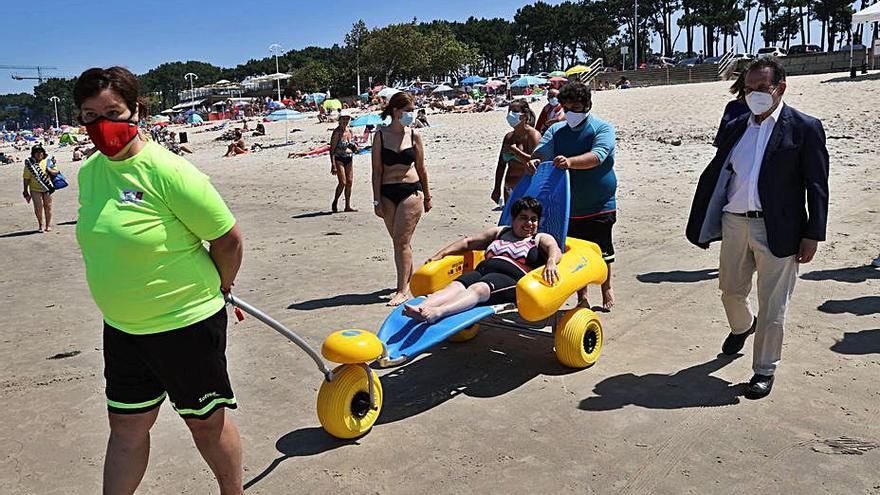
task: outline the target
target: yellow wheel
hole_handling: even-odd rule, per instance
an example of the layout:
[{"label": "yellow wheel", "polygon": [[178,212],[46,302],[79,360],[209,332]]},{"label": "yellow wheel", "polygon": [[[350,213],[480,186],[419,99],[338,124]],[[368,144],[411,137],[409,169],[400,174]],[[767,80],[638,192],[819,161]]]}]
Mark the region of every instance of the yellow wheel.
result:
[{"label": "yellow wheel", "polygon": [[465,329],[458,332],[447,338],[448,341],[453,342],[465,342],[475,338],[478,332],[479,328],[479,324],[473,324],[473,325]]},{"label": "yellow wheel", "polygon": [[562,318],[557,324],[554,338],[557,358],[563,365],[574,368],[585,368],[595,364],[601,352],[603,340],[602,335],[602,327],[597,315],[589,309],[583,308],[576,308],[566,312]]},{"label": "yellow wheel", "polygon": [[364,366],[347,364],[340,366],[333,370],[334,377],[332,381],[324,381],[319,391],[317,403],[317,411],[320,423],[327,432],[335,437],[342,439],[349,439],[358,437],[368,432],[378,418],[381,410],[383,395],[381,384],[378,377],[373,371],[369,369],[369,375],[373,383],[376,409],[371,408],[367,372]]}]

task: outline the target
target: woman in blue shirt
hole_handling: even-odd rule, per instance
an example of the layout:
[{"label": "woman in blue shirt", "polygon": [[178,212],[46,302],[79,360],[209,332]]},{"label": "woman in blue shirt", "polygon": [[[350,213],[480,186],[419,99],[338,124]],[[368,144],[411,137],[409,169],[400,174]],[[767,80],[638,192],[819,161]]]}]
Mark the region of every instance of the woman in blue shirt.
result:
[{"label": "woman in blue shirt", "polygon": [[[563,87],[558,98],[564,109],[566,121],[553,124],[543,136],[532,156],[536,159],[527,166],[527,172],[534,173],[535,168],[540,161],[552,160],[555,167],[570,170],[571,200],[568,236],[593,242],[600,246],[604,260],[609,266],[608,277],[602,285],[603,309],[610,310],[614,303],[614,296],[611,284],[611,264],[614,260],[614,249],[612,239],[612,228],[616,220],[616,195],[617,179],[613,168],[614,162],[615,134],[613,127],[590,113],[592,107],[590,87],[580,82],[572,82]],[[589,308],[586,287],[578,292],[578,305]]]}]

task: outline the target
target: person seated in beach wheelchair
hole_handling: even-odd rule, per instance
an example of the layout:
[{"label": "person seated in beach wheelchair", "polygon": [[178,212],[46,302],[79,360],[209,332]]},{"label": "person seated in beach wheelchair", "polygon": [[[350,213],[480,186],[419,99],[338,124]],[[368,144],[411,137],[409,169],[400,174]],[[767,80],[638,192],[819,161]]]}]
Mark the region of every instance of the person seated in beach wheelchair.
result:
[{"label": "person seated in beach wheelchair", "polygon": [[406,316],[432,324],[445,317],[465,311],[482,304],[494,305],[516,303],[516,283],[531,271],[542,267],[542,277],[547,284],[553,286],[559,279],[557,264],[563,254],[553,236],[538,231],[543,208],[540,202],[532,197],[524,197],[515,201],[511,207],[512,225],[493,227],[476,235],[455,241],[434,254],[427,262],[438,261],[449,255],[460,255],[473,251],[484,251],[484,259],[471,271],[463,274],[444,288],[430,295],[422,302],[414,305],[406,304],[403,312]]}]

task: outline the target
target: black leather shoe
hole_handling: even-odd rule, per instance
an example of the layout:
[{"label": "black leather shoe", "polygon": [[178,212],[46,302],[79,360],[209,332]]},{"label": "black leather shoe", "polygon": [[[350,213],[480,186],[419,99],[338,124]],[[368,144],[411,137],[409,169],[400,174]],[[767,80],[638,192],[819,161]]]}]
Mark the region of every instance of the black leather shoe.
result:
[{"label": "black leather shoe", "polygon": [[743,347],[748,336],[754,333],[756,328],[757,318],[753,318],[753,323],[749,330],[741,334],[730,333],[725,340],[722,346],[722,353],[729,356],[738,353]]},{"label": "black leather shoe", "polygon": [[744,395],[747,399],[751,399],[753,400],[762,398],[767,396],[771,391],[774,380],[774,376],[770,376],[758,374],[755,374],[751,379],[746,387]]}]

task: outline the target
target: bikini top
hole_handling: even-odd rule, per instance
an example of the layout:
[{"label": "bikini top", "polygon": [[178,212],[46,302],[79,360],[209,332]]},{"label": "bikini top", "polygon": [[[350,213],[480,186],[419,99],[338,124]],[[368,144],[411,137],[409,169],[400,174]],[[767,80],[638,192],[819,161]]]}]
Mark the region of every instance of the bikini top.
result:
[{"label": "bikini top", "polygon": [[399,151],[395,151],[391,149],[384,147],[384,137],[382,132],[378,130],[381,141],[382,139],[381,155],[382,161],[386,166],[395,165],[400,165],[408,167],[414,164],[416,159],[416,151],[412,141],[412,134],[410,134],[411,140],[410,147]]},{"label": "bikini top", "polygon": [[499,258],[513,263],[524,272],[528,272],[545,264],[546,261],[537,244],[536,236],[532,236],[524,239],[517,238],[513,233],[511,227],[505,227],[486,249],[485,254],[485,259]]},{"label": "bikini top", "polygon": [[516,161],[518,156],[512,153],[503,153],[502,157],[504,162],[507,162]]},{"label": "bikini top", "polygon": [[349,156],[353,154],[353,150],[356,146],[353,140],[344,140],[341,134],[336,146],[334,152],[336,156]]}]

